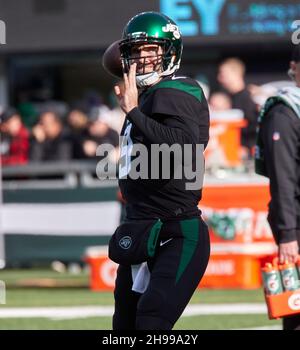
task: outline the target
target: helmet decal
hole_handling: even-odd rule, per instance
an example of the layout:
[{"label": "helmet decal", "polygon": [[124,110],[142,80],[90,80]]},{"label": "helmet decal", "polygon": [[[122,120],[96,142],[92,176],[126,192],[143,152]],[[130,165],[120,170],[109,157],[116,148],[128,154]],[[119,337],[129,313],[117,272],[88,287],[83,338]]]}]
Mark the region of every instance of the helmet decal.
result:
[{"label": "helmet decal", "polygon": [[175,38],[178,39],[179,39],[181,35],[179,30],[178,26],[170,23],[169,22],[166,26],[162,27],[163,32],[172,32]]}]

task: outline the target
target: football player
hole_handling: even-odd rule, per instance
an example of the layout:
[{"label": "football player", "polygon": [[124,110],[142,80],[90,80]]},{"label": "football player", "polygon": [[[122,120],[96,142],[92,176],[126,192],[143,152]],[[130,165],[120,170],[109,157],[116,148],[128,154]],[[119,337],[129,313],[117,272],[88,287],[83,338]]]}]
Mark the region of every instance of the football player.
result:
[{"label": "football player", "polygon": [[[126,220],[139,220],[157,218],[163,221],[154,257],[147,260],[148,280],[145,272],[142,276],[146,285],[143,291],[132,288],[137,283],[133,265],[120,265],[118,269],[115,290],[115,310],[113,318],[113,330],[127,329],[167,330],[172,328],[184,310],[198,285],[206,269],[210,252],[209,236],[207,226],[202,219],[198,204],[201,198],[201,185],[192,189],[187,189],[186,184],[188,179],[184,173],[181,179],[175,177],[173,171],[170,178],[141,178],[135,179],[130,177],[131,166],[120,169],[119,184],[126,206]],[[125,140],[121,152],[120,163],[130,164],[132,145],[143,144],[151,155],[151,146],[155,144],[171,146],[176,144],[181,146],[192,145],[192,167],[196,165],[196,145],[203,145],[202,151],[207,144],[209,137],[209,114],[206,100],[199,84],[194,79],[174,75],[180,66],[183,46],[180,30],[174,21],[162,14],[154,12],[144,12],[133,17],[125,27],[119,48],[123,65],[123,81],[115,87],[115,92],[121,107],[126,114],[121,134]],[[149,168],[162,165],[163,161],[149,161]],[[176,161],[173,157],[171,165]]]},{"label": "football player", "polygon": [[[278,258],[281,263],[287,262],[295,263],[299,257],[300,237],[300,162],[299,153],[300,155],[300,45],[298,44],[293,49],[292,58],[290,65],[289,75],[295,83],[295,86],[284,87],[276,95],[269,98],[264,105],[259,118],[259,125],[255,157],[255,167],[258,174],[268,177],[270,180],[270,188],[271,200],[269,204],[268,220],[275,240],[278,245]],[[283,318],[283,330],[300,330],[300,314]]]}]

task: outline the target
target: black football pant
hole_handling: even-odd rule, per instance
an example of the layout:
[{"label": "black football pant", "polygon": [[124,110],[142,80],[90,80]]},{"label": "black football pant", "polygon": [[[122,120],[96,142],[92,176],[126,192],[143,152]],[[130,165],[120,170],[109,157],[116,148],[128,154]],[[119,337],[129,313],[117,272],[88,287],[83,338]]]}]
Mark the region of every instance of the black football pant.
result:
[{"label": "black football pant", "polygon": [[208,230],[207,226],[200,217],[194,217],[192,218],[164,222],[161,230],[156,252],[154,258],[148,261],[148,266],[151,273],[150,281],[146,291],[142,294],[132,291],[133,280],[132,279],[131,266],[119,266],[117,273],[116,283],[114,295],[115,299],[115,310],[113,318],[113,330],[170,330],[183,312],[199,283],[206,269],[208,263],[210,252],[210,246]]}]

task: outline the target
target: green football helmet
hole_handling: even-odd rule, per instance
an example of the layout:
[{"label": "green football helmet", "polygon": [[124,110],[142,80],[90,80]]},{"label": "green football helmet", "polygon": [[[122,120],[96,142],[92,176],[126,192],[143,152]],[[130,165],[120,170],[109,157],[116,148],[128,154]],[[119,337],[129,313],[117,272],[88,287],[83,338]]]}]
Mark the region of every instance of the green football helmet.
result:
[{"label": "green football helmet", "polygon": [[124,29],[121,41],[119,45],[123,67],[123,71],[127,73],[129,70],[130,66],[136,58],[131,56],[132,48],[138,45],[153,44],[160,45],[162,48],[162,55],[157,55],[158,61],[160,65],[159,69],[155,68],[152,72],[145,73],[145,60],[147,57],[142,57],[144,60],[144,67],[143,71],[136,74],[137,85],[142,88],[152,85],[158,81],[163,76],[173,75],[179,69],[183,48],[181,34],[178,27],[175,22],[165,15],[155,12],[143,12],[133,17],[127,24]]}]

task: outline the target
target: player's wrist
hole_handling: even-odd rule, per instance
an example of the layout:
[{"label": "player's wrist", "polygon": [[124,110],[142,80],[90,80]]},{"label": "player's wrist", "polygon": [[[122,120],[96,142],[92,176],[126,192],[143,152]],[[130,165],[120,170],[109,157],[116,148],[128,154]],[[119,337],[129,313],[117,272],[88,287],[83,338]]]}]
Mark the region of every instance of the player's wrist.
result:
[{"label": "player's wrist", "polygon": [[133,106],[130,108],[128,108],[128,112],[127,113],[129,116],[133,114],[135,114],[136,111],[139,111],[138,106]]}]

